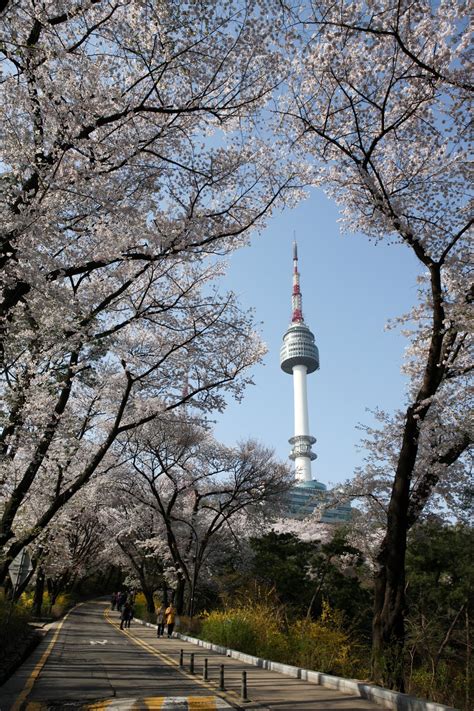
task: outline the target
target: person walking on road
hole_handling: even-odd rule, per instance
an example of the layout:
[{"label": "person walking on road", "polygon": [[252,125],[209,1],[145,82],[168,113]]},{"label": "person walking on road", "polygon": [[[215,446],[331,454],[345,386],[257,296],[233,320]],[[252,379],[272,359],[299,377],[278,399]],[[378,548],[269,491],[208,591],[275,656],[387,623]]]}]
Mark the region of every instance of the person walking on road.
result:
[{"label": "person walking on road", "polygon": [[165,618],[165,612],[164,608],[161,604],[158,610],[156,618],[157,626],[157,637],[159,637],[164,636]]},{"label": "person walking on road", "polygon": [[172,634],[175,624],[176,611],[172,603],[165,609],[165,619],[167,626],[167,635],[169,639]]},{"label": "person walking on road", "polygon": [[114,611],[117,603],[117,598],[118,594],[115,592],[113,592],[111,596],[111,610]]},{"label": "person walking on road", "polygon": [[127,627],[130,627],[130,621],[133,614],[131,606],[127,601],[122,605],[121,612],[121,618],[120,629],[122,630]]},{"label": "person walking on road", "polygon": [[125,591],[121,591],[123,592],[118,593],[117,600],[117,609],[120,613],[121,611],[123,606],[127,599],[127,595]]},{"label": "person walking on road", "polygon": [[133,601],[129,601],[126,603],[128,606],[128,611],[127,618],[125,623],[125,627],[130,628],[131,622],[134,616],[134,606]]}]

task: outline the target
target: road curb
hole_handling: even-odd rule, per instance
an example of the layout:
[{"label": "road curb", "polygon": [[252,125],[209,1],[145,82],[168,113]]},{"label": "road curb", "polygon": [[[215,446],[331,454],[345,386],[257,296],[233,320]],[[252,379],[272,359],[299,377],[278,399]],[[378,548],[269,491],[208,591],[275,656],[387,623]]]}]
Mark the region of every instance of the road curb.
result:
[{"label": "road curb", "polygon": [[247,654],[180,633],[176,633],[176,637],[185,641],[248,664],[296,678],[304,681],[358,696],[359,697],[376,703],[386,708],[398,711],[457,711],[454,708],[432,702],[399,692],[395,692],[375,685],[311,670],[275,662]]},{"label": "road curb", "polygon": [[[241,652],[180,633],[174,632],[174,637],[248,664],[325,687],[351,694],[378,704],[384,707],[396,711],[458,711],[452,707],[421,699],[404,693],[392,691],[379,686],[315,671],[271,661]],[[134,617],[134,621],[144,626],[156,629],[156,625]]]}]

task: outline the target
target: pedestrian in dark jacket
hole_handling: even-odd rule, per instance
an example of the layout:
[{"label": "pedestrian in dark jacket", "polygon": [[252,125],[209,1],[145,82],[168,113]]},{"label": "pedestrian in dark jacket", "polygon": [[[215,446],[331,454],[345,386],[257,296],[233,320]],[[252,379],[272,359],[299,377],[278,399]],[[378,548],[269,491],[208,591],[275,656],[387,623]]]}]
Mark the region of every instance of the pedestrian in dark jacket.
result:
[{"label": "pedestrian in dark jacket", "polygon": [[132,615],[133,617],[132,609],[129,603],[125,602],[122,606],[121,611],[121,620],[120,629],[124,630],[124,627],[130,627],[130,622]]},{"label": "pedestrian in dark jacket", "polygon": [[118,592],[117,605],[117,610],[120,612],[127,599],[127,594],[123,591],[119,593]]},{"label": "pedestrian in dark jacket", "polygon": [[129,607],[126,625],[127,628],[130,628],[131,620],[133,619],[134,615],[134,606],[132,602],[129,602],[128,605]]},{"label": "pedestrian in dark jacket", "polygon": [[157,612],[156,620],[157,624],[157,637],[159,637],[164,636],[165,618],[165,611],[163,606],[160,606]]}]

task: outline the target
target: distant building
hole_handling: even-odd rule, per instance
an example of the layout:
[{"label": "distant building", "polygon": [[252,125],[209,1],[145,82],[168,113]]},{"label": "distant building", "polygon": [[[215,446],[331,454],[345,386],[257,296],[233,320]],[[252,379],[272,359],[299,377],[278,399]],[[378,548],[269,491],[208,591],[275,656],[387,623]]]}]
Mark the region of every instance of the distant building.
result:
[{"label": "distant building", "polygon": [[[288,513],[291,517],[298,518],[303,518],[309,515],[326,504],[329,493],[325,484],[313,479],[314,480],[297,483],[291,490],[289,494]],[[343,523],[351,520],[352,510],[350,504],[341,504],[329,509],[325,510],[320,519],[322,523]]]},{"label": "distant building", "polygon": [[[311,463],[317,456],[312,450],[312,446],[317,440],[310,434],[309,427],[307,384],[307,376],[320,368],[319,352],[315,342],[314,335],[304,321],[303,317],[297,247],[294,241],[293,251],[292,320],[284,335],[280,353],[280,364],[282,371],[293,376],[294,402],[294,436],[289,439],[292,449],[289,456],[295,463],[295,475],[296,483],[289,496],[289,514],[301,519],[323,505],[328,499],[327,487],[312,478]],[[336,523],[351,520],[351,505],[342,505],[324,512],[321,521],[328,523]]]}]

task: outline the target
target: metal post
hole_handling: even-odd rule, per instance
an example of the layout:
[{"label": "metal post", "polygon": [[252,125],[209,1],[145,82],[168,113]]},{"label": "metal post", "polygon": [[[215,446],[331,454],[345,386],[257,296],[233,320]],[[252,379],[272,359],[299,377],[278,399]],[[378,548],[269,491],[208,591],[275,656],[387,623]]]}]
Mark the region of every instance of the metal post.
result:
[{"label": "metal post", "polygon": [[242,670],[241,696],[241,700],[247,701],[248,700],[247,689],[247,672]]},{"label": "metal post", "polygon": [[182,648],[180,651],[179,666],[182,667],[184,666],[184,663],[183,658],[184,652]]},{"label": "metal post", "polygon": [[221,664],[220,667],[219,689],[219,690],[223,690],[225,689],[224,682],[224,664]]},{"label": "metal post", "polygon": [[190,673],[193,674],[194,674],[194,653],[190,653]]},{"label": "metal post", "polygon": [[208,660],[206,657],[204,660],[203,675],[203,679],[207,681],[208,679]]}]

